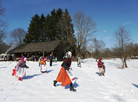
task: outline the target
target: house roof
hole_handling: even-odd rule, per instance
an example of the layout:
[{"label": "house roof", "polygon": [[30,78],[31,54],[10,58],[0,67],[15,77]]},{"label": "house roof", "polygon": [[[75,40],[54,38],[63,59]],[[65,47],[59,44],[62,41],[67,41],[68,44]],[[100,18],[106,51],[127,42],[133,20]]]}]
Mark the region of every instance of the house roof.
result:
[{"label": "house roof", "polygon": [[58,43],[62,42],[59,40],[55,40],[57,41],[43,42],[35,43],[24,45],[21,46],[21,44],[19,48],[19,46],[15,49],[10,52],[11,53],[23,53],[36,52],[48,52],[46,53],[51,52],[60,44]]}]

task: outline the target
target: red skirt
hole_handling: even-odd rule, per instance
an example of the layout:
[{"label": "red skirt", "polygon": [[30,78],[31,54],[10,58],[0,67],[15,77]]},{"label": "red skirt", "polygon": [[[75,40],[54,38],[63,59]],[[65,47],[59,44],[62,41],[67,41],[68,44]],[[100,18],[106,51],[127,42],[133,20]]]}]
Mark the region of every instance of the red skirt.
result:
[{"label": "red skirt", "polygon": [[62,82],[62,86],[65,86],[71,84],[72,81],[71,80],[69,76],[64,68],[65,67],[62,67],[57,77],[56,81],[60,82],[61,84]]}]

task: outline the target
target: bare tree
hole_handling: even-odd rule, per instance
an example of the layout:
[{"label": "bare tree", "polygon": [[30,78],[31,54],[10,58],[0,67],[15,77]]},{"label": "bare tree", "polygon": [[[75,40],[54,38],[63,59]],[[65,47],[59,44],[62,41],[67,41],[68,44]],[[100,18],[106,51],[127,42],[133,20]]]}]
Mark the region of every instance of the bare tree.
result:
[{"label": "bare tree", "polygon": [[[86,16],[84,12],[80,11],[78,11],[78,12],[74,14],[73,19],[76,32],[76,42],[77,40],[76,45],[77,48],[76,53],[76,57],[82,55],[83,55],[84,52],[85,54],[86,47],[89,41],[92,40],[93,34],[94,33],[96,32],[96,24],[93,20],[91,16]],[[83,54],[82,52],[83,50]]]},{"label": "bare tree", "polygon": [[23,44],[23,40],[26,34],[26,31],[25,30],[21,28],[16,28],[18,29],[13,29],[15,30],[11,31],[10,36],[13,42],[15,42],[19,44]]},{"label": "bare tree", "polygon": [[91,57],[93,57],[92,54],[93,56],[94,46],[92,42],[87,48],[87,52],[88,50],[91,54]]},{"label": "bare tree", "polygon": [[136,58],[138,55],[138,44],[137,43],[133,44],[135,43],[131,43],[126,47],[130,50],[128,50],[129,54],[129,57],[132,58]]},{"label": "bare tree", "polygon": [[122,64],[122,68],[126,67],[127,68],[128,67],[126,61],[128,57],[128,50],[127,46],[130,42],[131,40],[130,39],[130,35],[129,31],[125,30],[125,27],[124,26],[120,26],[117,31],[116,31],[114,35],[115,37],[116,42],[115,40],[117,47],[116,45],[119,57],[122,61],[123,65]]},{"label": "bare tree", "polygon": [[0,43],[3,43],[3,39],[6,37],[5,34],[6,23],[2,20],[2,16],[4,15],[4,8],[1,6],[2,0],[0,0]]},{"label": "bare tree", "polygon": [[104,52],[105,44],[102,40],[98,40],[95,38],[91,41],[93,41],[93,57],[96,58],[96,62],[98,58],[101,57],[102,57],[102,53]]},{"label": "bare tree", "polygon": [[112,56],[112,52],[109,48],[105,48],[104,52],[103,53],[103,57],[106,58],[111,58]]},{"label": "bare tree", "polygon": [[1,6],[2,0],[0,0],[0,15],[3,15],[4,13],[4,8]]}]

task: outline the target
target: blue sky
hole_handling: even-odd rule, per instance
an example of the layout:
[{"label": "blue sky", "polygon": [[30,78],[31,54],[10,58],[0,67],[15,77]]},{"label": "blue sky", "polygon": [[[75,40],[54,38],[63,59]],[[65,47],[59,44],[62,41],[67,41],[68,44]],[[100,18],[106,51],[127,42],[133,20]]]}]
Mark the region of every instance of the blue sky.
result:
[{"label": "blue sky", "polygon": [[46,16],[49,13],[55,8],[56,9],[60,8],[64,10],[67,8],[69,12],[73,19],[73,16],[76,12],[80,10],[86,13],[86,15],[90,15],[97,24],[97,32],[93,35],[99,40],[103,40],[105,43],[107,48],[108,47],[113,47],[114,45],[114,39],[113,35],[115,31],[119,28],[119,26],[125,25],[125,29],[130,31],[131,37],[134,43],[138,43],[138,0],[4,0],[2,3],[2,5],[5,9],[5,14],[4,19],[5,17],[8,27],[8,32],[9,32],[17,28],[22,28],[27,31],[30,23],[31,18],[36,14],[38,14],[40,17],[42,13]]}]

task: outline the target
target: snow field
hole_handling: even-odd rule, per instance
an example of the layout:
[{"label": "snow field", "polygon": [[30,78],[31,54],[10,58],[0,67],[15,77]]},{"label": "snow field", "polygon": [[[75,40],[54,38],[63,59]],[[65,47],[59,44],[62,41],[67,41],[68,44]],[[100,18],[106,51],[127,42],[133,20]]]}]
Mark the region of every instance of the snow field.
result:
[{"label": "snow field", "polygon": [[43,75],[40,71],[40,67],[38,66],[38,62],[34,62],[28,61],[27,64],[30,68],[25,70],[27,75],[23,78],[23,81],[18,81],[17,77],[10,75],[12,74],[12,70],[18,62],[0,62],[0,102],[31,102],[29,101],[38,102],[46,101],[49,102],[76,102],[74,101],[81,102],[134,102],[138,102],[138,66],[137,64],[138,60],[128,60],[128,64],[129,68],[123,69],[118,69],[121,65],[120,60],[118,59],[103,60],[105,64],[106,68],[105,76],[100,76],[98,75],[98,71],[97,62],[95,62],[95,59],[85,59],[82,64],[82,68],[78,67],[77,66],[77,62],[72,62],[71,66],[77,79],[75,85],[74,83],[74,88],[78,91],[76,92],[70,92],[69,89],[70,86],[63,87],[62,88],[61,83],[57,83],[56,87],[53,86],[53,80],[55,80],[61,68],[61,63],[63,62],[58,62],[56,63],[54,62],[52,67],[49,66],[49,62],[47,62],[47,65],[48,73],[43,73]]}]

